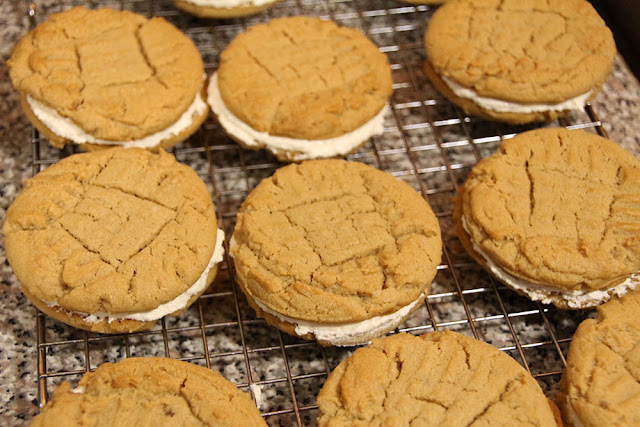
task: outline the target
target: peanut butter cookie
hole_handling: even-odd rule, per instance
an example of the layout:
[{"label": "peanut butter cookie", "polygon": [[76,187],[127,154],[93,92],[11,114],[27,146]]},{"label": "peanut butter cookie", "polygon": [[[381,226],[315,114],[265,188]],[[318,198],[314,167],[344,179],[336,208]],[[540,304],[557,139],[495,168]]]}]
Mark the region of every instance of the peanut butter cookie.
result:
[{"label": "peanut butter cookie", "polygon": [[553,408],[536,381],[520,364],[491,345],[454,332],[446,331],[429,333],[419,337],[401,334],[374,340],[370,346],[357,349],[353,355],[338,365],[329,376],[317,398],[320,414],[318,420],[318,426],[402,426],[417,425],[432,426],[507,425],[551,426],[556,424]]},{"label": "peanut butter cookie", "polygon": [[501,281],[523,295],[565,309],[593,307],[609,299],[612,294],[621,295],[637,286],[638,279],[635,275],[640,269],[640,211],[638,202],[640,191],[640,163],[634,156],[612,141],[581,130],[570,131],[562,128],[550,128],[526,132],[503,142],[497,152],[476,165],[461,188],[454,214],[457,220],[460,240],[471,255]]},{"label": "peanut butter cookie", "polygon": [[104,333],[117,333],[151,328],[163,315],[178,314],[192,304],[214,278],[223,253],[222,244],[224,233],[217,229],[214,208],[209,191],[193,170],[165,152],[154,154],[142,149],[113,148],[89,153],[73,155],[49,167],[26,182],[24,190],[8,209],[3,228],[7,258],[22,286],[22,291],[40,310],[61,321],[79,328]]},{"label": "peanut butter cookie", "polygon": [[450,100],[463,108],[466,113],[493,120],[515,123],[554,120],[570,110],[582,108],[587,101],[595,96],[611,69],[616,50],[612,33],[587,0],[574,0],[543,2],[532,0],[454,0],[448,2],[437,10],[430,21],[425,36],[425,42],[428,59],[425,63],[425,72],[437,89]]},{"label": "peanut butter cookie", "polygon": [[88,426],[99,425],[103,426],[146,425],[169,426],[267,426],[249,395],[238,390],[235,385],[212,370],[186,362],[165,358],[148,357],[144,358],[128,358],[116,363],[103,363],[97,370],[84,374],[77,388],[72,389],[66,380],[54,392],[53,398],[46,404],[41,413],[33,419],[31,426],[57,426],[61,425]]},{"label": "peanut butter cookie", "polygon": [[578,328],[570,345],[567,363],[563,376],[558,401],[562,409],[563,421],[569,426],[627,426],[640,425],[640,325],[637,320],[640,316],[640,293],[634,291],[620,299],[615,299],[599,307],[597,318],[584,320]]},{"label": "peanut butter cookie", "polygon": [[204,89],[204,69],[200,54],[191,40],[163,18],[148,19],[135,13],[105,9],[90,10],[82,7],[77,7],[61,13],[53,14],[18,42],[8,63],[12,82],[21,95],[23,109],[34,125],[58,148],[67,143],[82,144],[84,148],[93,149],[106,145],[137,146],[147,148],[172,146],[189,137],[207,117],[208,107],[201,94]]},{"label": "peanut butter cookie", "polygon": [[283,160],[295,160],[342,155],[355,150],[373,135],[382,133],[385,107],[392,92],[390,68],[385,55],[358,30],[337,26],[334,22],[306,17],[292,17],[272,20],[265,24],[258,24],[236,37],[221,55],[219,70],[211,79],[208,91],[209,104],[228,134],[245,147],[255,149],[266,147]]},{"label": "peanut butter cookie", "polygon": [[360,163],[334,159],[309,161],[281,168],[271,177],[262,181],[250,194],[240,209],[230,249],[235,262],[238,283],[259,316],[288,333],[329,345],[353,345],[363,343],[394,329],[425,299],[441,259],[441,237],[438,221],[425,200],[409,186],[389,174]]}]

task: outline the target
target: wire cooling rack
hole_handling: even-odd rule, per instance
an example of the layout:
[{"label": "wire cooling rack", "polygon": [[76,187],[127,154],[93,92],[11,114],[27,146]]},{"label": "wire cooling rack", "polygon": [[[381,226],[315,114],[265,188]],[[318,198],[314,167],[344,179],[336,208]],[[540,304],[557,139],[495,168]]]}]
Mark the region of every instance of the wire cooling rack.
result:
[{"label": "wire cooling rack", "polygon": [[[201,52],[209,75],[217,68],[219,54],[235,36],[252,24],[280,16],[303,15],[316,16],[362,30],[388,56],[393,76],[392,114],[386,118],[384,135],[374,138],[348,160],[363,162],[386,171],[411,185],[427,199],[439,219],[443,237],[443,258],[426,303],[398,329],[415,335],[448,328],[491,343],[519,361],[537,379],[550,399],[554,397],[565,361],[566,352],[575,328],[589,313],[578,311],[563,311],[526,300],[495,281],[467,255],[456,238],[452,218],[452,201],[460,184],[476,161],[494,152],[501,140],[532,127],[502,125],[469,117],[436,92],[422,72],[424,58],[423,35],[435,8],[405,4],[391,0],[284,0],[260,15],[243,19],[203,20],[176,10],[170,0],[61,1],[52,6],[30,6],[32,23],[42,22],[48,14],[79,5],[132,10],[147,16],[164,16],[191,37]],[[184,360],[217,370],[243,390],[250,391],[269,425],[315,425],[317,414],[316,396],[330,371],[355,349],[327,348],[283,334],[256,317],[236,285],[230,259],[226,258],[213,285],[192,307],[179,317],[162,319],[152,331],[118,335],[93,334],[74,329],[39,313],[37,317],[37,385],[40,406],[44,405],[55,386],[65,379],[75,384],[83,374],[103,363],[136,356],[164,356]],[[226,250],[240,204],[255,185],[283,165],[265,151],[246,151],[230,140],[211,118],[190,140],[171,150],[178,160],[192,166],[210,189],[217,210],[218,222],[227,234]],[[73,152],[74,148],[55,150],[33,130],[33,174]],[[590,105],[566,118],[547,125],[580,128],[607,136]]]}]

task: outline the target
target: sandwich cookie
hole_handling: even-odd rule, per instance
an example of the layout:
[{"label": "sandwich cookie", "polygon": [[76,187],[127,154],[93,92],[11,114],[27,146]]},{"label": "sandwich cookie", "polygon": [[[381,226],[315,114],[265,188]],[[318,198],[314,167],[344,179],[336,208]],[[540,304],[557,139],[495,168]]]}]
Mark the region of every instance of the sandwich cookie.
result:
[{"label": "sandwich cookie", "polygon": [[217,228],[214,208],[209,191],[194,171],[163,151],[155,154],[143,149],[118,147],[70,156],[49,167],[26,182],[24,190],[8,209],[3,227],[7,258],[22,286],[22,291],[41,311],[65,323],[86,330],[105,333],[120,333],[152,328],[157,320],[166,315],[176,315],[188,308],[215,278],[218,263],[223,259],[224,233]]},{"label": "sandwich cookie", "polygon": [[318,426],[431,426],[508,425],[557,426],[557,408],[546,398],[535,379],[515,360],[487,343],[450,331],[428,333],[419,337],[403,333],[374,340],[370,346],[358,349],[331,372],[317,398],[319,413]]},{"label": "sandwich cookie", "polygon": [[199,17],[206,18],[230,18],[247,16],[257,14],[271,7],[279,1],[277,0],[174,0],[174,3],[177,8]]},{"label": "sandwich cookie", "polygon": [[424,35],[428,61],[424,65],[425,72],[436,88],[452,102],[460,106],[467,114],[514,124],[554,120],[572,110],[583,108],[586,102],[594,97],[604,82],[612,66],[616,50],[612,33],[587,0],[570,0],[558,2],[533,2],[486,0],[454,0],[446,3],[435,12]]},{"label": "sandwich cookie", "polygon": [[236,37],[221,55],[220,67],[210,80],[208,91],[208,101],[219,122],[229,135],[244,147],[251,149],[267,148],[281,160],[290,161],[345,155],[356,150],[372,136],[382,134],[386,104],[392,92],[390,67],[384,54],[358,30],[337,26],[334,22],[306,17],[273,19],[265,24],[258,24]]},{"label": "sandwich cookie", "polygon": [[570,131],[563,128],[550,128],[526,132],[503,142],[496,153],[478,163],[460,188],[454,212],[459,238],[470,255],[498,279],[519,293],[535,301],[553,304],[562,309],[576,309],[593,307],[607,301],[613,295],[620,296],[638,286],[640,264],[640,162],[630,153],[610,140],[580,130]]},{"label": "sandwich cookie", "polygon": [[394,329],[424,302],[441,259],[441,234],[437,220],[426,201],[408,185],[389,174],[360,163],[334,159],[308,161],[283,167],[271,177],[263,180],[249,195],[241,207],[230,246],[230,254],[234,258],[237,282],[258,315],[285,332],[307,339],[314,339],[323,345],[347,346],[365,343]]},{"label": "sandwich cookie", "polygon": [[640,316],[640,292],[632,292],[619,299],[614,299],[599,307],[597,318],[584,320],[579,326],[571,342],[566,367],[564,371],[557,400],[562,410],[563,420],[567,426],[627,426],[640,425],[640,349],[640,326],[637,321]]},{"label": "sandwich cookie", "polygon": [[60,148],[67,143],[81,144],[82,148],[91,150],[110,145],[147,148],[172,146],[184,140],[196,131],[208,115],[204,67],[200,54],[191,40],[163,18],[148,19],[135,13],[105,9],[90,10],[82,7],[78,7],[53,15],[18,41],[8,62],[12,84],[20,92],[23,109],[35,127],[46,136],[53,145]]},{"label": "sandwich cookie", "polygon": [[91,426],[157,425],[162,426],[240,426],[267,426],[249,395],[238,390],[234,384],[225,379],[218,373],[206,368],[186,362],[160,357],[128,358],[116,363],[103,363],[95,371],[84,374],[77,387],[72,389],[68,381],[63,382],[54,392],[52,399],[47,402],[41,413],[32,420],[31,426],[56,426],[60,425]]}]

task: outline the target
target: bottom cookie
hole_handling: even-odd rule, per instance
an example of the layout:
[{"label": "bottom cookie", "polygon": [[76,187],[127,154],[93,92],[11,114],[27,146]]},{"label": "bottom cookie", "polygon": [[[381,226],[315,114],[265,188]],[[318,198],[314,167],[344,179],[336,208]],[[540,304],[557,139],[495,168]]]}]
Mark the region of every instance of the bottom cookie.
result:
[{"label": "bottom cookie", "polygon": [[110,363],[102,364],[96,371],[85,374],[75,389],[71,389],[70,383],[65,381],[54,392],[54,396],[44,407],[41,413],[33,419],[31,426],[84,425],[114,426],[119,425],[158,425],[266,425],[249,395],[238,390],[235,385],[210,369],[174,359],[149,357],[151,358],[129,358],[114,364]]}]

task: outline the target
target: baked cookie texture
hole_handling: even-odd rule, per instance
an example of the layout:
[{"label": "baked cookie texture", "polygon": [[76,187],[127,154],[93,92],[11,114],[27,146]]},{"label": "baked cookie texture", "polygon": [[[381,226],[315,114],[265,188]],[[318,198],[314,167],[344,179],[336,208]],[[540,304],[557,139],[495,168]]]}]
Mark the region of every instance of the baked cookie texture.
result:
[{"label": "baked cookie texture", "polygon": [[609,291],[640,270],[640,162],[630,153],[614,142],[581,130],[570,131],[562,128],[550,128],[526,132],[503,142],[495,154],[478,162],[461,187],[454,212],[460,239],[467,251],[481,264],[487,268],[487,259],[479,253],[481,251],[500,268],[515,277],[547,288],[552,302],[560,308],[581,308],[569,305],[562,292],[581,291]]},{"label": "baked cookie texture", "polygon": [[[118,143],[140,139],[165,129],[177,121],[192,103],[202,89],[204,69],[200,54],[191,40],[163,18],[148,19],[135,13],[105,9],[90,10],[82,7],[76,7],[67,11],[51,15],[49,19],[24,36],[17,44],[8,62],[12,83],[22,96],[23,108],[36,127],[48,136],[52,144],[61,148],[69,140],[56,134],[36,117],[26,100],[27,95],[51,108],[93,137]],[[206,118],[208,109],[193,118],[192,126],[184,131],[188,134],[172,136],[174,145],[192,134]],[[163,141],[165,148],[171,142]]]},{"label": "baked cookie texture", "polygon": [[384,54],[358,30],[337,26],[334,22],[306,17],[291,17],[272,20],[265,24],[257,24],[235,38],[221,55],[218,72],[218,85],[225,104],[234,115],[254,129],[271,135],[310,140],[326,139],[342,135],[361,126],[382,110],[392,92],[390,67]]},{"label": "baked cookie texture", "polygon": [[[279,168],[273,176],[262,181],[249,195],[239,211],[230,249],[235,262],[238,283],[246,295],[251,306],[270,323],[292,334],[313,340],[314,334],[302,334],[296,330],[296,321],[308,321],[330,326],[339,326],[390,314],[426,296],[441,259],[441,236],[438,222],[426,201],[413,189],[391,175],[361,163],[334,159],[308,161]],[[365,334],[346,345],[370,341],[372,337]],[[378,336],[395,328],[404,319],[400,318],[385,331],[378,331]],[[320,344],[334,344],[321,340]],[[291,318],[284,322],[281,316]]]},{"label": "baked cookie texture", "polygon": [[318,426],[446,425],[514,425],[547,426],[556,425],[553,411],[535,379],[512,358],[490,345],[454,332],[446,331],[429,333],[418,337],[403,333],[375,340],[367,347],[357,349],[353,355],[338,365],[329,376],[317,398],[320,414],[318,420]]},{"label": "baked cookie texture", "polygon": [[89,426],[145,425],[218,426],[267,426],[249,395],[238,390],[234,384],[223,378],[220,374],[209,369],[186,362],[165,358],[147,357],[143,358],[128,358],[116,363],[103,363],[95,371],[84,374],[76,389],[71,389],[69,382],[64,382],[55,390],[52,398],[32,421],[31,426],[51,426],[66,425]]},{"label": "baked cookie texture", "polygon": [[563,420],[567,426],[625,426],[640,425],[640,327],[638,320],[640,313],[640,292],[633,292],[620,299],[615,299],[598,307],[598,314],[596,318],[583,321],[578,328],[570,344],[566,367],[564,371],[557,400],[562,409]]},{"label": "baked cookie texture", "polygon": [[[8,209],[3,228],[7,258],[27,297],[40,309],[58,320],[86,330],[108,333],[118,333],[151,328],[156,322],[126,319],[126,314],[146,312],[173,300],[195,284],[208,266],[217,242],[217,228],[214,208],[208,189],[192,169],[177,162],[173,156],[164,152],[154,154],[142,149],[114,148],[70,156],[44,170],[26,182],[23,191]],[[207,284],[213,280],[216,270],[216,266],[208,273]],[[191,296],[185,308],[194,301],[203,290]]]},{"label": "baked cookie texture", "polygon": [[[214,1],[209,5],[205,5],[197,4],[188,0],[174,0],[174,3],[177,8],[202,18],[220,18],[218,19],[249,16],[257,14],[271,7],[280,0],[270,1],[257,5],[253,2],[248,1],[244,2],[239,1],[237,6],[222,7],[214,5]],[[224,4],[227,2],[218,2]]]},{"label": "baked cookie texture", "polygon": [[549,2],[510,0],[454,0],[446,3],[435,12],[424,35],[428,59],[425,64],[425,72],[439,91],[453,102],[461,105],[467,113],[511,123],[522,123],[555,119],[565,112],[548,110],[535,112],[515,111],[494,111],[479,105],[476,100],[456,96],[442,78],[446,78],[463,87],[472,90],[479,96],[520,104],[524,106],[535,104],[557,104],[590,92],[588,99],[592,98],[604,82],[611,68],[616,51],[612,33],[590,4],[584,0],[571,0],[559,2]]}]

